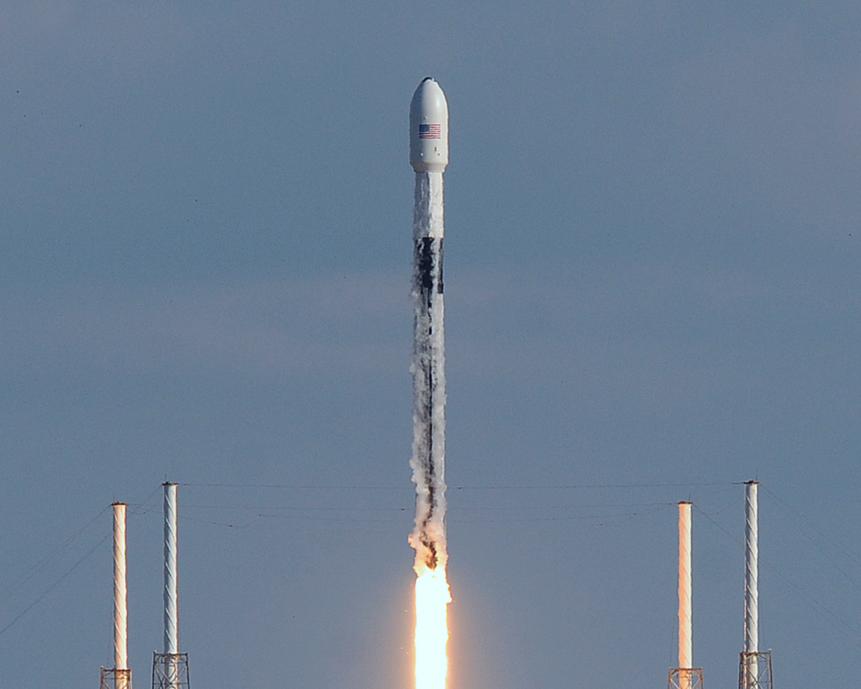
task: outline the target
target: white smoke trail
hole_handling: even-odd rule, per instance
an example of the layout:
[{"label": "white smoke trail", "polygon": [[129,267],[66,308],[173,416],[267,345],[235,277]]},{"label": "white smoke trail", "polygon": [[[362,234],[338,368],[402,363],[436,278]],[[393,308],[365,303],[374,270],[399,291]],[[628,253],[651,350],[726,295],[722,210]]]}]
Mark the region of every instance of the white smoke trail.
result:
[{"label": "white smoke trail", "polygon": [[414,349],[411,369],[414,383],[412,479],[416,486],[416,508],[415,527],[408,541],[416,551],[415,569],[418,575],[428,569],[445,571],[447,559],[445,524],[446,509],[445,458],[445,406],[446,402],[443,279],[443,176],[441,172],[416,172],[414,219],[414,271],[413,296],[415,309],[414,320]]}]

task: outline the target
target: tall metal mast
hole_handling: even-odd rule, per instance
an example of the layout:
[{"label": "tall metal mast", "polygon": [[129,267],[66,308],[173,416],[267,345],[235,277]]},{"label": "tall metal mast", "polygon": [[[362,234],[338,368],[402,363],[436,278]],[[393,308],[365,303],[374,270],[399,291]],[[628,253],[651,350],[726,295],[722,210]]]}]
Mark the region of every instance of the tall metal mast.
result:
[{"label": "tall metal mast", "polygon": [[164,638],[163,652],[153,652],[152,689],[187,689],[189,682],[188,655],[179,651],[179,581],[178,558],[178,484],[166,481],[163,485],[164,491]]},{"label": "tall metal mast", "polygon": [[682,500],[678,505],[678,666],[669,670],[668,681],[668,689],[703,689],[703,669],[693,667],[692,637],[692,561],[691,514],[692,502]]},{"label": "tall metal mast", "polygon": [[759,651],[758,569],[758,481],[752,480],[746,482],[745,518],[745,542],[746,546],[745,559],[744,635],[743,649],[740,654],[739,667],[739,689],[772,689],[772,666],[771,651]]},{"label": "tall metal mast", "polygon": [[128,614],[126,535],[126,520],[127,504],[120,502],[112,503],[113,521],[113,606],[114,613],[113,628],[114,668],[100,668],[100,689],[131,689],[131,670],[128,665]]}]

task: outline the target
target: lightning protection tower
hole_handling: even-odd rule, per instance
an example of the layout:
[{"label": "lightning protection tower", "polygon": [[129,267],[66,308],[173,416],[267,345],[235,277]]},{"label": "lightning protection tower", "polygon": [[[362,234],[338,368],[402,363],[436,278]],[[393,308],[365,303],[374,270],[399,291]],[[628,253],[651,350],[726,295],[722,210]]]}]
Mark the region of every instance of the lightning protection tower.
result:
[{"label": "lightning protection tower", "polygon": [[758,481],[752,480],[746,482],[746,519],[745,534],[746,538],[744,618],[744,644],[739,661],[739,689],[773,689],[772,659],[770,650],[759,651],[758,616]]},{"label": "lightning protection tower", "polygon": [[126,503],[117,502],[112,504],[113,512],[113,561],[114,595],[114,668],[100,668],[100,689],[131,689],[132,685],[131,670],[128,665],[127,640],[128,636],[127,599],[126,520]]},{"label": "lightning protection tower", "polygon": [[692,646],[692,630],[691,521],[692,502],[686,501],[678,502],[679,513],[678,530],[679,539],[678,585],[678,666],[670,670],[668,676],[668,689],[703,689],[703,668],[693,667]]},{"label": "lightning protection tower", "polygon": [[153,652],[152,689],[189,689],[189,680],[188,655],[179,651],[179,606],[178,583],[178,518],[177,483],[167,482],[163,484],[164,490],[164,637],[163,652]]}]

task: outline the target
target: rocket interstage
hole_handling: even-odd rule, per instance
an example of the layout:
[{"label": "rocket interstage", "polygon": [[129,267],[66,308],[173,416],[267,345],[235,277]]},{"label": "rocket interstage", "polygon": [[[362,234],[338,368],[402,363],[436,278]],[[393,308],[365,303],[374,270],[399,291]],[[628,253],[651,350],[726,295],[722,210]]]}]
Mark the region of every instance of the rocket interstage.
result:
[{"label": "rocket interstage", "polygon": [[412,99],[410,111],[410,161],[415,173],[413,232],[414,247],[413,264],[414,342],[411,370],[413,378],[413,449],[411,463],[413,481],[416,487],[416,507],[415,526],[408,540],[416,552],[414,568],[416,573],[415,689],[445,689],[447,673],[447,605],[451,601],[447,579],[445,452],[445,414],[446,396],[445,373],[443,249],[444,231],[443,173],[448,163],[448,109],[444,93],[436,81],[429,77],[419,84]]}]

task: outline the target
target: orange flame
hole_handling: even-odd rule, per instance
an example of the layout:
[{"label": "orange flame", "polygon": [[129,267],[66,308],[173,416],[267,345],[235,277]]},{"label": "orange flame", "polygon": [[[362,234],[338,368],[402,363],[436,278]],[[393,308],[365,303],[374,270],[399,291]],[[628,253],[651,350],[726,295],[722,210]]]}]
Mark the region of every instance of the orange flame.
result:
[{"label": "orange flame", "polygon": [[415,674],[415,689],[445,689],[448,668],[447,645],[448,638],[447,617],[447,605],[452,601],[444,567],[436,569],[425,569],[419,573],[416,583]]}]

